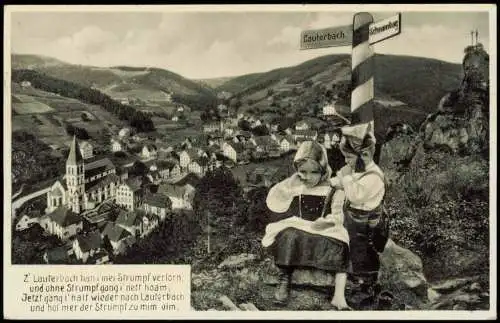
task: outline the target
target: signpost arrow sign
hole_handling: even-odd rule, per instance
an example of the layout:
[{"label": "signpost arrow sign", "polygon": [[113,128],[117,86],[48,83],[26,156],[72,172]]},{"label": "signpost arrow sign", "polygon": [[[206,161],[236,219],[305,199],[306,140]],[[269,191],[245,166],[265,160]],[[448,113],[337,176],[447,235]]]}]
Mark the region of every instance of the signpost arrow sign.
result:
[{"label": "signpost arrow sign", "polygon": [[[353,36],[352,29],[352,25],[347,25],[345,26],[333,27],[321,29],[304,31],[301,33],[300,46],[300,50],[332,47],[351,46]],[[371,24],[369,30],[369,40],[370,46],[374,44],[389,38],[399,35],[401,32],[401,15],[400,13],[394,16]]]},{"label": "signpost arrow sign", "polygon": [[330,47],[349,46],[352,42],[352,26],[348,25],[347,26],[335,27],[316,30],[303,31],[301,34],[301,49],[310,49]]},{"label": "signpost arrow sign", "polygon": [[400,13],[394,16],[371,24],[369,29],[370,31],[369,40],[371,46],[376,43],[395,36],[399,35],[401,32],[401,15]]}]

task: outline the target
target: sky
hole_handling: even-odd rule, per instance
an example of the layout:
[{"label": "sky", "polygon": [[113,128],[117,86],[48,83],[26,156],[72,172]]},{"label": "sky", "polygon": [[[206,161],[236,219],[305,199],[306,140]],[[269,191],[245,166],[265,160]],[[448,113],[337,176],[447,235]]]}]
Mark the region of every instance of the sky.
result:
[{"label": "sky", "polygon": [[[351,53],[351,46],[304,50],[300,50],[300,33],[304,30],[350,25],[355,11],[340,11],[332,6],[317,9],[313,6],[298,8],[292,10],[252,11],[197,11],[175,10],[163,11],[159,9],[151,11],[59,12],[40,11],[36,12],[15,11],[11,13],[10,38],[11,52],[18,54],[37,54],[53,57],[69,63],[104,67],[119,65],[161,67],[192,79],[212,78],[262,72],[276,68],[294,65],[319,56],[338,53]],[[470,30],[478,30],[480,42],[488,49],[490,45],[489,36],[489,12],[474,11],[471,7],[468,12],[430,12],[402,11],[402,34],[374,45],[375,52],[382,54],[407,55],[433,58],[460,64],[463,57],[463,49],[471,43]],[[377,11],[371,12],[376,22],[395,15],[398,11]]]}]

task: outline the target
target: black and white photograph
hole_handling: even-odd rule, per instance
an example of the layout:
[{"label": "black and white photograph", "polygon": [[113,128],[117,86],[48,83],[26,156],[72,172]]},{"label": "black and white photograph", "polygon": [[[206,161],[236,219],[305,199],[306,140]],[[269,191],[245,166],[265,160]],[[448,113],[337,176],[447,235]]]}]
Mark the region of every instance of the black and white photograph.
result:
[{"label": "black and white photograph", "polygon": [[190,308],[195,311],[243,312],[248,311],[381,311],[430,311],[436,315],[443,311],[483,311],[496,318],[496,155],[496,14],[493,5],[402,6],[338,5],[321,5],[173,6],[69,6],[12,7],[5,24],[4,71],[4,187],[7,266],[73,268],[84,265],[94,272],[114,265],[190,265]]}]

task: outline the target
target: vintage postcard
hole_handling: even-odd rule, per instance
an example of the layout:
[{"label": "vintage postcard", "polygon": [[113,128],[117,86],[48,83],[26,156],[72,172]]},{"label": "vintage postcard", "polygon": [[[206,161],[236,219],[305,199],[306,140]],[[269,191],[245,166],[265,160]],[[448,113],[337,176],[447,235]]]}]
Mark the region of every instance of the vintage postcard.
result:
[{"label": "vintage postcard", "polygon": [[496,117],[497,19],[494,5],[464,4],[456,5],[383,5],[55,6],[4,6],[4,319],[70,319],[226,319],[230,318],[261,319],[496,319],[496,261]]}]

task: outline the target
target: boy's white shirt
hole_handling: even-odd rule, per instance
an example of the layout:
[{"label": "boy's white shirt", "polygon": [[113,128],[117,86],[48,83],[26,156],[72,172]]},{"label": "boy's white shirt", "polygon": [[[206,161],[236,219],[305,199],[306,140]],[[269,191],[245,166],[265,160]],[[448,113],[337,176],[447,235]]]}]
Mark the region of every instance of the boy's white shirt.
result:
[{"label": "boy's white shirt", "polygon": [[[350,201],[352,207],[358,209],[367,211],[372,210],[379,206],[385,194],[385,185],[383,179],[384,174],[374,162],[371,162],[366,168],[366,172],[360,173],[353,173],[349,175],[341,176],[341,171],[338,172],[336,177],[331,180],[331,186],[342,186],[345,193],[345,198]],[[373,174],[363,175],[368,171],[374,171],[380,174],[380,176]]]}]

